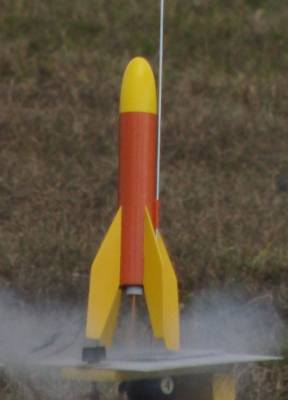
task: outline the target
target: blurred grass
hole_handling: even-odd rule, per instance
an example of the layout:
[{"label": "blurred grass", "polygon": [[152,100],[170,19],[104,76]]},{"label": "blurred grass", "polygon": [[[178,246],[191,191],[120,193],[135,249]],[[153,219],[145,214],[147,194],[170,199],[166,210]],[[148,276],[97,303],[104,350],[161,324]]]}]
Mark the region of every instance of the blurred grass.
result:
[{"label": "blurred grass", "polygon": [[[91,261],[116,208],[118,100],[122,73],[129,58],[139,54],[147,56],[157,70],[158,3],[150,0],[143,4],[134,0],[49,0],[2,0],[0,18],[0,278],[3,286],[11,286],[28,299],[58,298],[74,302],[85,302]],[[161,224],[179,275],[182,300],[186,299],[191,291],[205,287],[224,287],[243,286],[250,297],[262,291],[270,291],[280,314],[288,318],[287,260],[287,241],[288,195],[276,191],[275,177],[287,164],[288,82],[287,78],[288,64],[288,10],[285,2],[250,0],[196,0],[192,1],[168,0],[166,14],[164,103],[162,163]],[[257,398],[269,399],[264,393]]]}]

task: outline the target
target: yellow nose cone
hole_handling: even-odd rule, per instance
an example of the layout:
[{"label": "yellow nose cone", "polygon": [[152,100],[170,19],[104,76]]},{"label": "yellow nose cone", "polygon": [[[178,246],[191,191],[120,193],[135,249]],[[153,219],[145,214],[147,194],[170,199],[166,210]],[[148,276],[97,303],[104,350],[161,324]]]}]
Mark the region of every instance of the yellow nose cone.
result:
[{"label": "yellow nose cone", "polygon": [[136,57],[130,61],[126,68],[122,83],[120,99],[120,113],[129,112],[143,112],[157,114],[156,88],[154,75],[150,65],[147,60],[141,57]]}]

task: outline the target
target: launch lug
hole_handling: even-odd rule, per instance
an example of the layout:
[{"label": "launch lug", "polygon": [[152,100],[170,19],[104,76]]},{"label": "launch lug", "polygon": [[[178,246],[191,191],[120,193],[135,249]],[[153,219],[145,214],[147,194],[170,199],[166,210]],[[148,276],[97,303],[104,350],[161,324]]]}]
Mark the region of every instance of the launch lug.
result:
[{"label": "launch lug", "polygon": [[97,346],[95,347],[84,347],[82,350],[82,361],[90,364],[100,362],[100,361],[105,359],[106,357],[106,350],[104,346]]}]

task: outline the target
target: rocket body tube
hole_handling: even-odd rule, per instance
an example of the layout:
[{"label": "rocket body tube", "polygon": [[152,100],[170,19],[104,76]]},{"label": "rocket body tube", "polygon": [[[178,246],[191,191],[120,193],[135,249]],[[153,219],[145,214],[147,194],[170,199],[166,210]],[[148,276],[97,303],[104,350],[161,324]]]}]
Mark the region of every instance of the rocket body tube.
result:
[{"label": "rocket body tube", "polygon": [[154,226],[155,226],[156,186],[156,137],[157,127],[156,104],[156,91],[154,77],[150,65],[141,58],[135,58],[128,65],[122,83],[120,105],[119,152],[119,205],[122,209],[121,244],[121,266],[120,283],[122,287],[143,285],[144,255],[144,215],[146,206],[149,212]]}]

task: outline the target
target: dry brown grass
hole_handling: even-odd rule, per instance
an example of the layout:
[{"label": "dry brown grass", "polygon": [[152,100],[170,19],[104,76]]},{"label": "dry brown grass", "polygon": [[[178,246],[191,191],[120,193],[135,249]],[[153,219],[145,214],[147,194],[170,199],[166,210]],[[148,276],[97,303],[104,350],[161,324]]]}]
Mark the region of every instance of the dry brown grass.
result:
[{"label": "dry brown grass", "polygon": [[[116,200],[118,99],[121,76],[126,63],[133,55],[144,54],[156,67],[157,55],[157,2],[149,0],[145,6],[133,0],[76,0],[70,1],[2,0],[0,18],[0,277],[3,286],[11,286],[28,299],[55,297],[73,302],[86,302],[87,281],[91,260],[115,210]],[[288,38],[287,9],[283,2],[242,0],[193,1],[167,0],[167,24],[165,66],[161,215],[162,227],[180,278],[181,293],[184,301],[192,290],[207,287],[231,287],[241,284],[252,298],[258,292],[270,292],[281,314],[287,317],[287,242],[288,194],[276,192],[275,176],[287,166],[288,83],[287,79],[288,59],[286,46]],[[272,373],[274,387],[277,379],[285,380],[285,368]],[[261,394],[256,399],[276,399],[275,395]],[[280,387],[278,400],[284,398]]]}]

